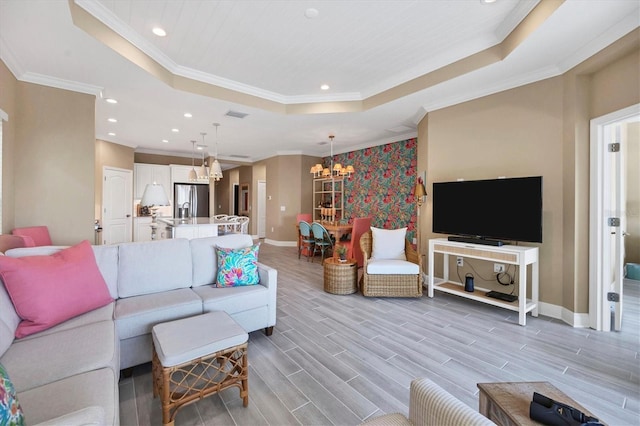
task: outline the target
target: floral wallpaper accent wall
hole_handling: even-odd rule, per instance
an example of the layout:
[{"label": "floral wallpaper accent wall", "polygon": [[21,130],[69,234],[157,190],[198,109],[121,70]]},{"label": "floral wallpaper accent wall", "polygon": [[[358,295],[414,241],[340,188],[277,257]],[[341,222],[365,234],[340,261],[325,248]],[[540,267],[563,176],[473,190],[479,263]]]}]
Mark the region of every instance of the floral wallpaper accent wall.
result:
[{"label": "floral wallpaper accent wall", "polygon": [[[417,138],[410,139],[332,156],[334,164],[338,162],[344,166],[352,164],[356,172],[350,177],[345,179],[344,187],[345,193],[345,207],[344,218],[351,220],[356,217],[372,216],[372,226],[380,228],[391,229],[407,227],[407,237],[411,242],[415,236],[416,214],[416,201],[414,197],[414,189],[417,177]],[[327,157],[325,163],[329,162]]]}]

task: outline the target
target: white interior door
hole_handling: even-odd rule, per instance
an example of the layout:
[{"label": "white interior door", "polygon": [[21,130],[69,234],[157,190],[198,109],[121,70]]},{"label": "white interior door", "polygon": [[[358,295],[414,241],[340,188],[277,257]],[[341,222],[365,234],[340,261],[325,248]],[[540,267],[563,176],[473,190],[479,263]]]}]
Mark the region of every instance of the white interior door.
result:
[{"label": "white interior door", "polygon": [[132,241],[132,221],[133,205],[132,192],[133,182],[131,170],[127,170],[108,167],[104,167],[103,172],[103,195],[102,199],[103,211],[103,221],[102,244],[114,244]]},{"label": "white interior door", "polygon": [[257,215],[258,219],[257,224],[257,230],[258,238],[266,238],[266,181],[258,181],[258,189],[257,196],[258,210]]},{"label": "white interior door", "polygon": [[[624,237],[626,229],[626,178],[624,157],[626,150],[626,123],[637,118],[640,114],[640,105],[636,105],[591,121],[591,148],[590,241],[590,276],[589,295],[590,327],[603,331],[620,330],[622,326],[623,298]],[[613,325],[611,320],[613,311]]]}]

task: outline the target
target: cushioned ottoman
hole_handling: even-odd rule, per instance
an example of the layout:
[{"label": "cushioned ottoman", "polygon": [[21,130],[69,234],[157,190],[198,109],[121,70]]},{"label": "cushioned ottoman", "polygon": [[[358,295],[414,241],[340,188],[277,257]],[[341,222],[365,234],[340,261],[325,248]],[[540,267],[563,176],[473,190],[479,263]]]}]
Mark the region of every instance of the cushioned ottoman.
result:
[{"label": "cushioned ottoman", "polygon": [[161,396],[164,425],[173,425],[177,411],[183,406],[230,387],[238,386],[245,408],[248,404],[248,379],[247,348],[248,334],[226,312],[216,311],[192,317],[159,324],[152,328],[153,348],[152,370],[154,397]]}]

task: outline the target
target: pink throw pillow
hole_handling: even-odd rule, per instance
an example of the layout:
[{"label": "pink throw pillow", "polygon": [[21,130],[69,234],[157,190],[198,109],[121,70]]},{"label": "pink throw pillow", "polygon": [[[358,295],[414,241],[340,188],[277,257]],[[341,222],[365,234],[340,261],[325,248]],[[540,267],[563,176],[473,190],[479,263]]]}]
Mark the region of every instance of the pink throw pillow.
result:
[{"label": "pink throw pillow", "polygon": [[46,329],[79,315],[106,305],[113,301],[103,277],[99,271],[91,245],[86,240],[76,245],[62,250],[49,256],[29,256],[18,258],[0,256],[0,275],[11,298],[17,313],[22,319],[16,330],[15,337],[20,338]]}]

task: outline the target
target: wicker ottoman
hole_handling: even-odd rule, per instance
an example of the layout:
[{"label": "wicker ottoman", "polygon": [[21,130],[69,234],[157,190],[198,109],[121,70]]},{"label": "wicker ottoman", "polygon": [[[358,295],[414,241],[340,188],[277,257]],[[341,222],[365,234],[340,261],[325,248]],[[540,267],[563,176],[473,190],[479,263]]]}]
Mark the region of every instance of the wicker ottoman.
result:
[{"label": "wicker ottoman", "polygon": [[327,258],[324,262],[324,291],[333,294],[351,294],[358,291],[357,281],[358,269],[356,259],[347,259],[344,263],[335,258]]},{"label": "wicker ottoman", "polygon": [[195,402],[209,395],[234,386],[238,387],[245,407],[248,405],[248,379],[247,348],[248,334],[226,312],[216,311],[192,317],[159,324],[152,328],[153,348],[152,369],[154,397],[161,396],[163,424],[173,426],[177,411],[183,406]]}]

